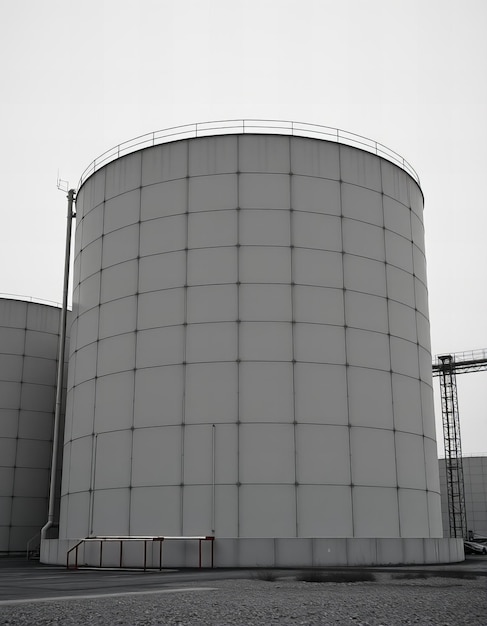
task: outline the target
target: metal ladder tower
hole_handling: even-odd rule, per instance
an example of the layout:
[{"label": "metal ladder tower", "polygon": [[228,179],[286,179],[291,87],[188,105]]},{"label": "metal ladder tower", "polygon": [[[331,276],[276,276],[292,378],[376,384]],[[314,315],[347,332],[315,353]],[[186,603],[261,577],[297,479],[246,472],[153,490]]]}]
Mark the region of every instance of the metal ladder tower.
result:
[{"label": "metal ladder tower", "polygon": [[450,536],[467,538],[467,523],[466,519],[462,455],[456,374],[478,371],[487,370],[487,349],[474,351],[450,354],[437,356],[433,366],[433,376],[440,377],[440,390],[445,453],[445,462],[447,478],[447,487]]}]

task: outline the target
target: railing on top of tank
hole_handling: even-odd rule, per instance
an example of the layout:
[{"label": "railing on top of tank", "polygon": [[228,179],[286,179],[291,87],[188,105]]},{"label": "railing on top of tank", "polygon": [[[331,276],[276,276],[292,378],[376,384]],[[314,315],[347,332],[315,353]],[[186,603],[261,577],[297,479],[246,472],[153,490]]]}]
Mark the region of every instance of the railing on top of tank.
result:
[{"label": "railing on top of tank", "polygon": [[323,139],[346,145],[358,147],[384,158],[402,168],[420,185],[419,177],[415,170],[403,157],[393,150],[376,141],[360,135],[337,128],[308,123],[280,120],[239,119],[235,120],[218,120],[171,127],[138,136],[115,146],[97,157],[85,170],[82,174],[78,185],[78,190],[86,180],[90,176],[103,166],[120,157],[144,148],[187,138],[232,134],[285,134],[294,136]]},{"label": "railing on top of tank", "polygon": [[0,299],[18,300],[21,301],[52,306],[58,308],[59,308],[63,305],[58,302],[44,299],[35,297],[17,294],[7,293],[0,293]]}]

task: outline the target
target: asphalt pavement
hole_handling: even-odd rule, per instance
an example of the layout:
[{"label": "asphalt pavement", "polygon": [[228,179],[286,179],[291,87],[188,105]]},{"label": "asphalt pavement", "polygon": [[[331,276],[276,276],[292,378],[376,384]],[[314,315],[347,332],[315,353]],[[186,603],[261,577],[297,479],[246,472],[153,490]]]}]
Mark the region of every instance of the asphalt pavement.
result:
[{"label": "asphalt pavement", "polygon": [[[47,565],[25,559],[2,557],[0,561],[0,605],[15,602],[28,602],[32,601],[132,594],[182,590],[191,588],[193,584],[211,586],[212,581],[256,578],[263,575],[262,570],[240,569],[171,569],[159,571],[115,570],[84,569],[68,570],[64,567]],[[345,568],[349,571],[362,571],[366,569],[372,571],[392,574],[396,573],[419,572],[429,577],[439,572],[450,572],[464,578],[470,575],[487,577],[487,556],[467,556],[464,562],[452,564],[419,566],[358,568]],[[292,576],[304,570],[271,570],[277,576]],[[336,571],[341,568],[320,568],[321,571]]]}]

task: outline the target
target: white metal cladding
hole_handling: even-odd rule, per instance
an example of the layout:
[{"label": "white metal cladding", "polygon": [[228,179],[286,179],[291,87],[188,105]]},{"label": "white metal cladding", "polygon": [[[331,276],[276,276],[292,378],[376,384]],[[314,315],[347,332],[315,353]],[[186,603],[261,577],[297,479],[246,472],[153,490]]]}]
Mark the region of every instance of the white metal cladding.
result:
[{"label": "white metal cladding", "polygon": [[29,540],[37,533],[46,521],[48,500],[56,378],[58,340],[60,308],[32,302],[0,298],[0,552],[10,552],[25,551]]},{"label": "white metal cladding", "polygon": [[269,135],[234,135],[189,139],[145,149],[113,161],[89,177],[78,192],[74,288],[74,322],[72,327],[61,514],[61,539],[96,534],[214,534],[219,537],[441,537],[442,532],[433,409],[421,190],[405,171],[379,157],[359,149],[316,139]]}]

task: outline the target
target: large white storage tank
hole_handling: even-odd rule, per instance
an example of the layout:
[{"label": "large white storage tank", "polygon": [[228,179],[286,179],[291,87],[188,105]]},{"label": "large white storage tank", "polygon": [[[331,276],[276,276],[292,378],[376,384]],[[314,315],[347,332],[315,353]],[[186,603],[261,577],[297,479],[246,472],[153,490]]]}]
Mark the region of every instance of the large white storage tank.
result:
[{"label": "large white storage tank", "polygon": [[[439,545],[442,529],[432,393],[431,364],[421,191],[416,181],[400,166],[364,150],[321,139],[273,134],[242,134],[189,138],[133,152],[100,168],[85,181],[78,192],[74,289],[60,532],[60,538],[69,541],[90,535],[216,535],[216,563],[222,565],[316,564],[321,563],[459,559],[458,542]],[[398,539],[388,557],[370,540]],[[435,538],[428,553],[422,540]]]},{"label": "large white storage tank", "polygon": [[35,536],[46,522],[49,490],[53,422],[55,403],[57,356],[60,308],[40,303],[0,298],[0,553],[25,552],[29,540]]}]

